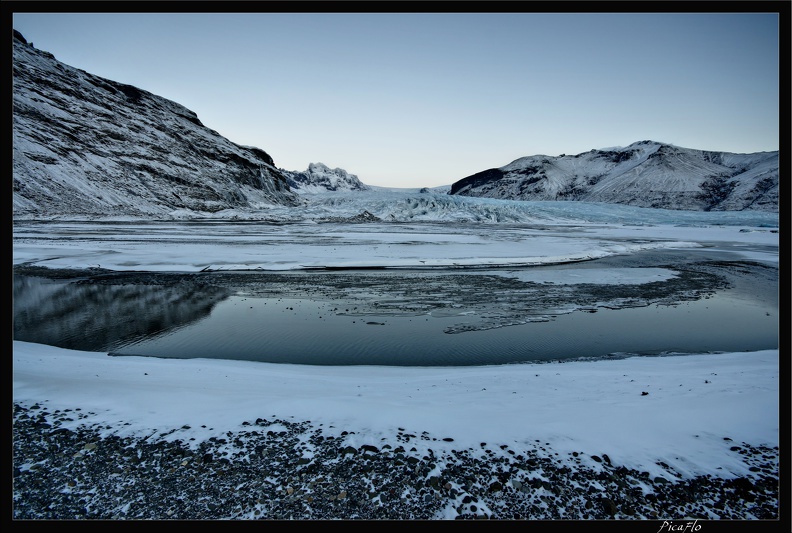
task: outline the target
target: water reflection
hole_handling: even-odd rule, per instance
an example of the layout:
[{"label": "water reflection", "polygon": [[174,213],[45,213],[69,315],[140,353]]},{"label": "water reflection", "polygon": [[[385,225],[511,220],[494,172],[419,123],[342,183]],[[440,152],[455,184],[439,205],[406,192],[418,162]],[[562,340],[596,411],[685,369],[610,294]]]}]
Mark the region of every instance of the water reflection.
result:
[{"label": "water reflection", "polygon": [[[547,285],[518,279],[520,275],[411,273],[355,274],[223,274],[191,275],[114,274],[88,280],[14,276],[14,339],[72,349],[171,358],[208,358],[323,365],[457,366],[604,357],[614,353],[654,354],[760,350],[778,348],[778,304],[772,270],[757,265],[739,264],[741,274],[727,283],[716,273],[735,270],[734,265],[711,263],[660,281],[635,285],[572,284]],[[772,282],[757,285],[757,278]]]},{"label": "water reflection", "polygon": [[217,287],[192,287],[184,283],[172,286],[133,284],[110,285],[100,284],[85,284],[77,282],[15,275],[13,281],[14,339],[86,351],[108,351],[143,338],[151,338],[168,331],[173,331],[208,315],[217,303],[228,296],[228,290]]}]

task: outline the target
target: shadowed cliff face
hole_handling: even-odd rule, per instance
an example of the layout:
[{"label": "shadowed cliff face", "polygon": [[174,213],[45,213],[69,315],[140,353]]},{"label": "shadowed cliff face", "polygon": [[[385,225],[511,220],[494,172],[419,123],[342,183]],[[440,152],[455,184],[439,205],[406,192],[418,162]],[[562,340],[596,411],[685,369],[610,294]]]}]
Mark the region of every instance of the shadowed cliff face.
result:
[{"label": "shadowed cliff face", "polygon": [[13,205],[14,216],[125,215],[167,218],[174,212],[214,213],[224,209],[250,209],[270,205],[298,205],[300,201],[268,154],[260,149],[236,145],[202,124],[195,113],[174,102],[132,86],[101,78],[61,63],[51,54],[34,48],[16,31],[13,52]]}]

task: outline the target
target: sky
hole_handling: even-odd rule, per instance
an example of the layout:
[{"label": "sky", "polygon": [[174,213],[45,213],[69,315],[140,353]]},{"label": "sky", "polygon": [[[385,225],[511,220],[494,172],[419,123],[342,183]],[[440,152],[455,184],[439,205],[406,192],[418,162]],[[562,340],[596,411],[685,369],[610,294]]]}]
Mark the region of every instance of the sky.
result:
[{"label": "sky", "polygon": [[[348,431],[344,441],[353,446],[380,445],[383,438],[395,439],[400,427],[412,432],[427,432],[438,440],[419,441],[417,453],[470,448],[481,454],[480,442],[529,448],[537,439],[562,458],[575,451],[591,455],[606,453],[617,464],[666,476],[658,461],[666,462],[682,476],[709,474],[718,476],[747,475],[747,466],[729,449],[733,442],[779,446],[780,350],[756,351],[541,364],[521,364],[460,367],[318,366],[220,360],[111,357],[104,353],[75,351],[27,342],[13,341],[13,400],[28,406],[37,402],[51,412],[78,407],[91,415],[79,422],[97,424],[105,434],[150,435],[154,429],[165,438],[196,444],[229,431],[244,431],[243,423],[264,416],[322,423],[326,433]],[[488,257],[519,259],[528,247],[534,258],[574,259],[576,253],[629,254],[638,249],[612,247],[614,241],[640,238],[646,246],[689,248],[704,245],[727,249],[740,258],[778,266],[778,233],[738,224],[725,226],[621,225],[573,226],[567,241],[548,230],[524,234],[530,246],[515,246],[513,231],[489,229],[490,239],[467,233],[437,235],[433,226],[416,224],[367,234],[364,226],[341,229],[346,245],[340,255],[332,255],[339,235],[331,224],[302,234],[290,232],[287,239],[302,244],[306,258],[333,265],[376,258],[385,265],[397,266],[407,250],[419,249],[425,258],[446,264],[455,259],[461,244],[484,263]],[[118,230],[102,231],[99,225],[56,222],[45,227],[16,224],[13,262],[83,268],[102,262],[105,269],[155,271],[198,271],[222,257],[231,267],[250,257],[270,267],[284,257],[263,255],[260,238],[230,240],[223,237],[207,248],[225,225],[192,240],[181,235],[179,224],[141,226],[137,238],[119,238]],[[586,282],[646,283],[657,279],[658,269],[592,269]],[[564,283],[553,269],[530,273],[537,282]],[[170,236],[181,243],[164,250],[160,242]]]},{"label": "sky", "polygon": [[13,12],[13,27],[38,49],[50,52],[63,63],[115,81],[129,84],[175,101],[196,112],[203,124],[234,142],[266,150],[279,168],[301,171],[314,161],[355,174],[366,185],[393,187],[431,187],[449,184],[485,169],[500,167],[526,155],[568,155],[650,139],[688,148],[743,153],[779,150],[779,17],[777,13],[217,13],[40,13]]}]

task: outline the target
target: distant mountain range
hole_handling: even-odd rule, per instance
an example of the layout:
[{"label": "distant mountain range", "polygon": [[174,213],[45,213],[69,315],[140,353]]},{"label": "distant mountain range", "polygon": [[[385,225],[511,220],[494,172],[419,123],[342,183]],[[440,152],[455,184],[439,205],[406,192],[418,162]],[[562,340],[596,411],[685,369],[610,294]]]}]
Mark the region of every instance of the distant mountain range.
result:
[{"label": "distant mountain range", "polygon": [[[333,191],[362,191],[372,189],[347,171],[313,162],[304,172],[277,168],[271,156],[262,149],[235,144],[202,124],[195,113],[174,102],[135,87],[96,76],[57,61],[52,54],[34,48],[19,32],[13,31],[13,217],[22,218],[129,216],[153,219],[210,215],[224,210],[257,211],[272,206],[300,207],[308,201],[300,194]],[[624,148],[597,150],[573,156],[533,156],[521,158],[503,167],[477,173],[444,187],[431,189],[433,193],[519,200],[575,200],[691,210],[751,210],[778,211],[778,152],[735,154],[692,150],[644,140]]]},{"label": "distant mountain range", "polygon": [[505,166],[479,172],[453,183],[449,194],[517,200],[570,200],[624,204],[640,207],[708,211],[759,210],[777,212],[779,199],[779,155],[777,151],[745,154],[696,150],[650,141],[640,141],[625,147],[595,150],[572,156],[563,155],[555,157],[539,155],[520,158]]}]

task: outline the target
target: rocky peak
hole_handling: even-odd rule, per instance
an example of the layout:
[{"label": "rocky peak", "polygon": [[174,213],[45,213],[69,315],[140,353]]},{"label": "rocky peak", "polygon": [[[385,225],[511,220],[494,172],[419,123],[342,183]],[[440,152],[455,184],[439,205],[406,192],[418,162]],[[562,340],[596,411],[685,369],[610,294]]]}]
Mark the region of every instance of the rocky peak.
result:
[{"label": "rocky peak", "polygon": [[370,188],[359,180],[357,176],[353,174],[349,174],[346,170],[338,168],[331,169],[326,165],[322,163],[310,163],[307,170],[302,172],[294,171],[283,171],[287,177],[287,180],[290,187],[301,192],[320,192],[346,190],[369,190]]}]

